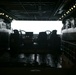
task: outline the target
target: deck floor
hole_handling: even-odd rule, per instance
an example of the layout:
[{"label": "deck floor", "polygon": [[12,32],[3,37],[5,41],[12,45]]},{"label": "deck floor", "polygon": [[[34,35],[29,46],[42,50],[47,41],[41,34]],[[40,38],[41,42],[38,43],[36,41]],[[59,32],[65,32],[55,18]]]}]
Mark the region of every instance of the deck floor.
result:
[{"label": "deck floor", "polygon": [[[53,56],[54,55],[48,54],[22,54],[24,53],[19,54],[14,57],[10,57],[12,56],[10,54],[6,52],[5,54],[4,52],[4,54],[0,56],[0,66],[5,66],[3,67],[8,66],[6,67],[11,66],[15,66],[16,67],[20,66],[24,66],[24,67],[28,65],[28,66],[33,67],[39,66],[38,67],[40,66],[49,67],[62,68],[63,67],[59,64],[62,62],[62,58],[60,56],[60,59],[59,57],[57,62],[56,62]],[[57,63],[57,67],[56,66]],[[57,59],[56,59],[56,60],[57,60]]]}]

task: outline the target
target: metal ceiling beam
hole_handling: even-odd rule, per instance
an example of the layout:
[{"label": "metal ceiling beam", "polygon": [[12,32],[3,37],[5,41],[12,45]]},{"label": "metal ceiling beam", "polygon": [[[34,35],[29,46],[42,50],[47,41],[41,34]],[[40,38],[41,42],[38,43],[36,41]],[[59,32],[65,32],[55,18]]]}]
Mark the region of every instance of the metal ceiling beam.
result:
[{"label": "metal ceiling beam", "polygon": [[[49,5],[54,5],[56,3],[54,2],[20,2],[24,5],[32,5],[30,4],[35,5],[40,5],[38,4],[44,5],[51,4]],[[15,5],[20,5],[19,2],[9,2],[5,1],[7,2],[0,2],[0,5],[8,5],[9,3],[10,6]]]},{"label": "metal ceiling beam", "polygon": [[51,16],[54,16],[55,12],[57,9],[59,5],[61,0],[59,0],[57,4],[56,2],[56,6],[53,11],[53,12],[49,18],[50,20]]},{"label": "metal ceiling beam", "polygon": [[[0,3],[1,6],[7,9],[8,12],[17,17],[16,19],[20,19],[20,18],[22,19],[26,19],[26,15],[29,19],[31,18],[35,20],[39,19],[37,20],[41,19],[39,20],[44,19],[44,17],[49,20],[53,18],[52,17],[56,18],[59,16],[56,15],[55,17],[56,12],[57,14],[57,9],[59,9],[60,3],[64,0],[53,0],[49,1],[45,0],[47,1],[43,0],[35,0],[37,1],[34,0],[32,3],[31,0],[22,0],[24,1],[20,0],[16,0],[8,1],[10,0],[4,1],[1,0]],[[20,15],[20,17],[18,16],[15,15]],[[25,18],[22,18],[23,17]]]},{"label": "metal ceiling beam", "polygon": [[27,14],[29,17],[29,15],[25,8],[21,2],[22,1],[18,0],[19,3],[24,10]]},{"label": "metal ceiling beam", "polygon": [[62,2],[56,11],[54,15],[55,16],[60,9],[61,12],[63,8],[66,4],[66,3],[70,1],[71,0],[64,0],[66,1],[63,0]]}]

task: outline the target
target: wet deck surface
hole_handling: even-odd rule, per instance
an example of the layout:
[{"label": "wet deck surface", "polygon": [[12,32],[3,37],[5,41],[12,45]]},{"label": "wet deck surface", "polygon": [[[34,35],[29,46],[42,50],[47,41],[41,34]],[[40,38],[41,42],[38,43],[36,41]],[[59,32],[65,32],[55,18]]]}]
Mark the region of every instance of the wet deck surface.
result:
[{"label": "wet deck surface", "polygon": [[[59,58],[58,62],[55,61],[53,56],[50,54],[19,54],[14,57],[11,57],[9,53],[4,53],[4,54],[0,56],[0,67],[7,67],[5,66],[10,67],[48,67],[52,68],[51,67],[56,68],[61,68],[63,67],[59,64],[62,62],[62,58]],[[57,63],[57,67],[56,66]]]}]

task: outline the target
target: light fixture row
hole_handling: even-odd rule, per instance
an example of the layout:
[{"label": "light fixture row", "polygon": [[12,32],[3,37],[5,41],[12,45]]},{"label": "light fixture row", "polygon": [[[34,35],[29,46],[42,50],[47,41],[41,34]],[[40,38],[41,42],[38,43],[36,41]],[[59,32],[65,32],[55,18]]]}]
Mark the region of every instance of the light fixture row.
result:
[{"label": "light fixture row", "polygon": [[1,12],[0,15],[2,15],[6,17],[6,18],[13,19],[13,18],[9,16],[4,13]]},{"label": "light fixture row", "polygon": [[71,8],[62,15],[59,19],[60,20],[67,15],[76,8],[76,2]]}]

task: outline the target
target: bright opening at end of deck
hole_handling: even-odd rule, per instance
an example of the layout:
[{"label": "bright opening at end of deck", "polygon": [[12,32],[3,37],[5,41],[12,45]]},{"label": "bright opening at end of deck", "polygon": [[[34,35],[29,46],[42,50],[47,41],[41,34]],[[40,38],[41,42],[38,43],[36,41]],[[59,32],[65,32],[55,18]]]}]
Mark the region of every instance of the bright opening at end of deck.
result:
[{"label": "bright opening at end of deck", "polygon": [[61,29],[63,25],[62,26],[62,21],[19,21],[13,20],[11,24],[11,28],[13,29],[24,30],[27,32],[33,32],[35,34],[40,34],[38,33],[44,31],[49,30],[51,31],[55,29],[57,30],[57,34],[61,34]]}]

